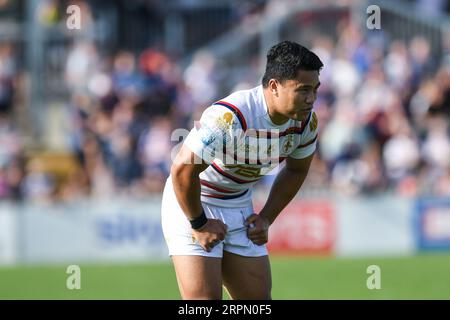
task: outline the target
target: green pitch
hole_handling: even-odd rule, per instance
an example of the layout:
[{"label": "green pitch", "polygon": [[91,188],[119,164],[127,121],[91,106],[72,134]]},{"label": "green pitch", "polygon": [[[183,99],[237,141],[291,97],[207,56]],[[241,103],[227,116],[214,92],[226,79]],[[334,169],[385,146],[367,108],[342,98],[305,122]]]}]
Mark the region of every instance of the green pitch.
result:
[{"label": "green pitch", "polygon": [[[450,299],[450,255],[444,254],[396,258],[344,259],[320,258],[302,258],[272,257],[273,289],[273,299]],[[179,299],[174,272],[171,264],[161,264],[92,265],[81,265],[81,290],[70,290],[66,288],[66,266],[34,267],[0,268],[0,299]],[[378,265],[381,270],[381,289],[368,289],[366,284],[369,276],[366,271],[369,265]]]}]

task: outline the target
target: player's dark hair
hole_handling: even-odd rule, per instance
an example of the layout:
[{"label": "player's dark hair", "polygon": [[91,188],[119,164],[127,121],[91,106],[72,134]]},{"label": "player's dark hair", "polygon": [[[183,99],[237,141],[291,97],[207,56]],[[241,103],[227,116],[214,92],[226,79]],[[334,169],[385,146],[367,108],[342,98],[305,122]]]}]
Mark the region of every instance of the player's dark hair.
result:
[{"label": "player's dark hair", "polygon": [[263,87],[267,87],[270,79],[275,79],[282,83],[286,80],[295,79],[299,70],[312,71],[319,71],[324,65],[317,55],[299,44],[291,41],[284,41],[277,44],[270,48],[267,55],[267,61],[266,70],[262,80]]}]

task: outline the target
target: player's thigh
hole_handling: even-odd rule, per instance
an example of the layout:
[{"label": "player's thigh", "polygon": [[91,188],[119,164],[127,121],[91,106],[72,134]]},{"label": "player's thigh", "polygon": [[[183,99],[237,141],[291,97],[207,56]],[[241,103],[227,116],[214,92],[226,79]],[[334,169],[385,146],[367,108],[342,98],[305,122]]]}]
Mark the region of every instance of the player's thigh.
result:
[{"label": "player's thigh", "polygon": [[223,282],[232,299],[237,299],[241,300],[246,299],[271,299],[271,290],[272,284],[270,264],[268,256],[254,257],[246,257],[224,251],[222,261],[222,268]]},{"label": "player's thigh", "polygon": [[178,284],[181,295],[183,299],[217,299],[215,300],[222,299],[221,258],[192,255],[179,255],[171,257],[174,264]]}]

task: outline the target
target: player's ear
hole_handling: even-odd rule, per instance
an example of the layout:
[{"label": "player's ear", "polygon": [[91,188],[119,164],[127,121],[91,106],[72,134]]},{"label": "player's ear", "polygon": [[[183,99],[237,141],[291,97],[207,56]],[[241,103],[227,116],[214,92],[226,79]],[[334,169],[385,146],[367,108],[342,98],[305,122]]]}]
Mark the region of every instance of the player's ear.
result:
[{"label": "player's ear", "polygon": [[270,90],[273,95],[278,97],[278,88],[279,84],[278,80],[272,78],[272,79],[269,80],[268,86]]}]

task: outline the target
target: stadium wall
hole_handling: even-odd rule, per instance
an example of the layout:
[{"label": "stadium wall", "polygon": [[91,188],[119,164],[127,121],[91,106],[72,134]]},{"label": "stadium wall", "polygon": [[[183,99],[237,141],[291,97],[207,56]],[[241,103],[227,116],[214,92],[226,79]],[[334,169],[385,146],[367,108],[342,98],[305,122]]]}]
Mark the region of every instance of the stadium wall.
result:
[{"label": "stadium wall", "polygon": [[[0,265],[105,262],[163,261],[168,259],[167,250],[160,225],[160,198],[153,198],[144,200],[113,199],[101,201],[85,201],[69,205],[3,204],[0,208]],[[298,199],[292,202],[280,216],[271,228],[269,249],[271,254],[345,256],[367,256],[410,255],[422,250],[450,250],[450,201],[427,199],[416,200],[389,196],[380,196],[375,198],[336,198]],[[260,208],[263,202],[255,199],[255,209]]]},{"label": "stadium wall", "polygon": [[[14,237],[16,241],[12,245],[17,257],[16,262],[28,264],[98,262],[158,261],[167,258],[167,251],[160,226],[160,200],[149,199],[145,201],[116,199],[101,201],[87,201],[69,205],[27,205],[11,207],[9,213],[13,217],[18,227]],[[1,255],[0,264],[6,261]]]},{"label": "stadium wall", "polygon": [[16,230],[17,226],[17,207],[3,202],[0,206],[0,265],[12,265],[17,263],[18,244],[16,243],[18,231]]}]

